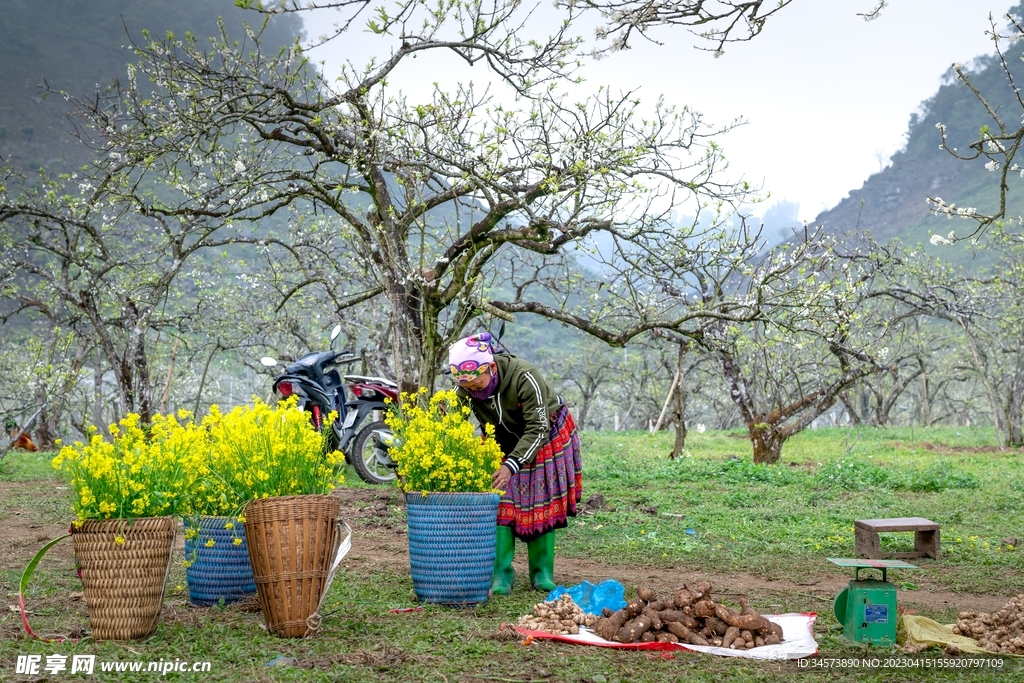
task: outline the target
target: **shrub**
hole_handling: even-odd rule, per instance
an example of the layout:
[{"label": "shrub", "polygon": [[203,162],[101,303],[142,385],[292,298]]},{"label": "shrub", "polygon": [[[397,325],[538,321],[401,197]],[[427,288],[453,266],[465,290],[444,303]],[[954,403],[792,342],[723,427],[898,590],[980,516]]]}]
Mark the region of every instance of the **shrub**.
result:
[{"label": "shrub", "polygon": [[969,473],[961,471],[946,462],[937,462],[923,470],[917,471],[911,470],[903,474],[897,488],[918,492],[939,492],[949,489],[979,488],[980,484],[975,476]]},{"label": "shrub", "polygon": [[820,486],[831,487],[837,487],[844,490],[859,490],[867,488],[882,488],[889,489],[893,488],[889,473],[886,469],[872,463],[857,461],[841,460],[828,463],[819,470],[817,477],[817,482]]},{"label": "shrub", "polygon": [[889,490],[904,490],[918,492],[938,492],[949,489],[964,488],[978,488],[980,484],[975,476],[956,469],[947,463],[940,462],[923,469],[908,468],[893,470],[871,463],[844,460],[830,463],[819,472],[818,484],[830,487],[836,487],[846,490],[859,490],[869,488]]}]

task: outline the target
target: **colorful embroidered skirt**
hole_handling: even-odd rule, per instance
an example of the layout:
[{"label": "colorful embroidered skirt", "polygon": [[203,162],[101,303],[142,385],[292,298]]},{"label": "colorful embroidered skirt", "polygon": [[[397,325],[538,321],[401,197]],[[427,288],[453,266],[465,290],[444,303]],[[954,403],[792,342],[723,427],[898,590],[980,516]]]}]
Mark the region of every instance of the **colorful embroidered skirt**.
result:
[{"label": "colorful embroidered skirt", "polygon": [[550,531],[567,526],[567,517],[576,516],[582,493],[582,469],[580,439],[573,419],[567,407],[563,405],[554,416],[548,442],[539,450],[535,459],[510,478],[507,491],[500,501],[497,521],[499,525],[512,527],[514,535],[524,541],[529,542]]}]

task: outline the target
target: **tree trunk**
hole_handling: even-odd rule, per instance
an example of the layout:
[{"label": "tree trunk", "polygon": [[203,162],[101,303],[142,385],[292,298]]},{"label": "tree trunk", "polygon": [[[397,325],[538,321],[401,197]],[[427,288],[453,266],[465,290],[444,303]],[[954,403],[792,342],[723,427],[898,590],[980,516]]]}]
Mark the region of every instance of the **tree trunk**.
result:
[{"label": "tree trunk", "polygon": [[152,396],[148,363],[145,346],[144,329],[139,329],[135,332],[138,336],[137,343],[135,348],[133,373],[135,377],[136,386],[135,391],[139,415],[143,424],[148,424],[152,421],[153,411]]},{"label": "tree trunk", "polygon": [[755,426],[748,429],[753,448],[753,463],[758,464],[775,464],[780,460],[782,447],[785,439],[776,428]]},{"label": "tree trunk", "polygon": [[[215,342],[214,347],[206,361],[201,375],[192,412],[198,419],[200,406],[203,393],[209,368],[215,355],[222,349],[219,338]],[[268,401],[272,399],[268,398]]]},{"label": "tree trunk", "polygon": [[683,384],[681,382],[676,386],[673,419],[675,426],[675,441],[673,451],[670,457],[674,459],[681,455],[685,447],[685,442],[687,434],[687,429],[684,414],[685,405]]},{"label": "tree trunk", "polygon": [[1007,404],[1004,412],[1006,416],[1006,431],[1005,429],[1006,441],[1005,446],[1009,448],[1019,448],[1024,445],[1024,436],[1022,436],[1022,412],[1020,403],[1017,399],[1016,393],[1011,390],[1007,399]]},{"label": "tree trunk", "polygon": [[860,426],[862,421],[859,412],[854,407],[849,397],[846,392],[842,392],[839,396],[839,398],[850,417],[851,424],[854,426]]},{"label": "tree trunk", "polygon": [[160,400],[159,413],[167,413],[167,404],[171,385],[173,377],[176,355],[180,341],[180,337],[175,339],[175,342],[170,357],[168,371],[163,391]]},{"label": "tree trunk", "polygon": [[[436,372],[427,367],[433,365],[433,357],[428,361],[427,351],[425,347],[422,322],[418,305],[418,298],[396,277],[386,285],[386,295],[390,305],[391,328],[394,332],[392,340],[392,360],[397,382],[402,393],[415,393],[421,386],[425,386],[426,375],[432,375]],[[429,351],[436,354],[436,344]]]},{"label": "tree trunk", "polygon": [[[51,405],[46,405],[48,399],[45,385],[39,384],[36,389],[34,397],[36,406],[44,406],[40,412],[36,420],[34,432],[36,446],[41,450],[52,450],[56,447],[55,443],[57,436],[55,421],[56,417],[55,411]],[[22,429],[29,433],[33,431],[28,425],[21,425]]]},{"label": "tree trunk", "polygon": [[1002,406],[997,399],[996,392],[986,371],[988,365],[982,351],[975,346],[975,339],[968,324],[962,319],[957,319],[964,331],[966,340],[970,351],[975,371],[985,390],[988,397],[996,431],[1002,435],[1005,441],[1009,441],[1005,415],[1002,411]]},{"label": "tree trunk", "polygon": [[921,424],[926,427],[931,425],[931,411],[930,386],[929,378],[927,374],[922,374],[921,379]]},{"label": "tree trunk", "polygon": [[1024,435],[1022,435],[1021,423],[1018,417],[1017,421],[1008,425],[1007,436],[1007,447],[1012,448],[1021,448],[1024,444]]},{"label": "tree trunk", "polygon": [[884,427],[888,425],[890,421],[890,415],[892,408],[896,405],[896,401],[903,390],[896,388],[893,395],[888,401],[880,392],[875,392],[874,426],[877,427]]},{"label": "tree trunk", "polygon": [[[436,386],[439,365],[446,362],[447,358],[441,359],[441,352],[447,350],[441,348],[440,341],[435,334],[429,332],[423,336],[425,337],[422,344],[422,353],[417,375],[417,386],[424,386],[432,393]],[[432,322],[436,323],[436,319]],[[430,326],[428,323],[428,331]]]},{"label": "tree trunk", "polygon": [[126,307],[129,313],[132,324],[131,335],[126,351],[126,361],[130,363],[129,381],[132,385],[132,395],[135,401],[134,408],[139,413],[142,424],[149,424],[152,418],[153,408],[152,403],[148,359],[146,353],[146,328],[148,321],[148,313],[141,313],[133,300],[128,300]]},{"label": "tree trunk", "polygon": [[152,417],[152,407],[148,361],[146,356],[145,335],[148,313],[141,314],[134,301],[128,299],[125,304],[126,324],[129,330],[129,335],[121,357],[110,357],[113,352],[113,346],[107,349],[108,358],[112,362],[124,413],[138,413],[143,424],[148,424]]},{"label": "tree trunk", "polygon": [[97,358],[93,373],[94,384],[93,409],[92,423],[98,430],[104,430],[103,413],[103,369]]},{"label": "tree trunk", "polygon": [[577,411],[578,423],[580,429],[586,429],[586,425],[589,418],[589,413],[591,397],[588,393],[583,393],[581,396],[581,400],[580,405]]}]

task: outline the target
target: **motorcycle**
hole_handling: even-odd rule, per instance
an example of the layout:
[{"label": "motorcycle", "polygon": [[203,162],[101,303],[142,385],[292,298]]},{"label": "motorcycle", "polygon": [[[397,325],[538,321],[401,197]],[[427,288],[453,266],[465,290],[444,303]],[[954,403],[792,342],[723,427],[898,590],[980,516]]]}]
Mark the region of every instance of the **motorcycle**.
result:
[{"label": "motorcycle", "polygon": [[[308,353],[289,365],[274,380],[272,392],[282,399],[295,395],[299,396],[298,407],[309,412],[311,421],[315,429],[322,431],[325,417],[332,411],[338,412],[327,442],[330,448],[342,451],[364,481],[376,484],[393,480],[395,476],[395,465],[386,454],[374,450],[371,440],[372,433],[386,428],[382,418],[386,406],[385,399],[398,400],[398,385],[389,379],[356,375],[340,375],[337,366],[355,362],[359,358],[351,351],[334,351],[333,346],[342,329],[339,324],[332,331],[329,351]],[[275,358],[263,357],[260,363],[266,367],[275,367],[280,364]],[[354,399],[346,399],[346,381]]]},{"label": "motorcycle", "polygon": [[[383,419],[383,414],[386,407],[385,398],[397,403],[399,390],[396,383],[384,378],[355,375],[345,375],[345,379],[356,400],[346,403],[347,410],[343,426],[346,434],[351,432],[356,434],[351,440],[352,447],[343,451],[364,482],[377,484],[392,481],[396,476],[396,465],[388,456],[387,451],[376,448],[374,436],[380,433],[391,433]],[[364,422],[367,416],[371,417]]]}]

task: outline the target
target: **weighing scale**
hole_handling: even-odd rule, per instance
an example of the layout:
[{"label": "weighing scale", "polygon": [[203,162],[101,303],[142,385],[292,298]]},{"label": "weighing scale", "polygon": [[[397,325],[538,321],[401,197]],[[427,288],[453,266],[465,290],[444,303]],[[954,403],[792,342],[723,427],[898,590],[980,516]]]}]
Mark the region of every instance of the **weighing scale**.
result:
[{"label": "weighing scale", "polygon": [[[853,642],[871,645],[891,646],[896,644],[897,618],[896,586],[886,580],[887,569],[916,569],[917,567],[900,560],[879,560],[852,558],[827,558],[830,563],[855,569],[855,577],[836,597],[834,603],[834,613],[838,622],[843,625],[843,637]],[[881,570],[881,579],[859,579],[859,572],[864,569]]]}]

